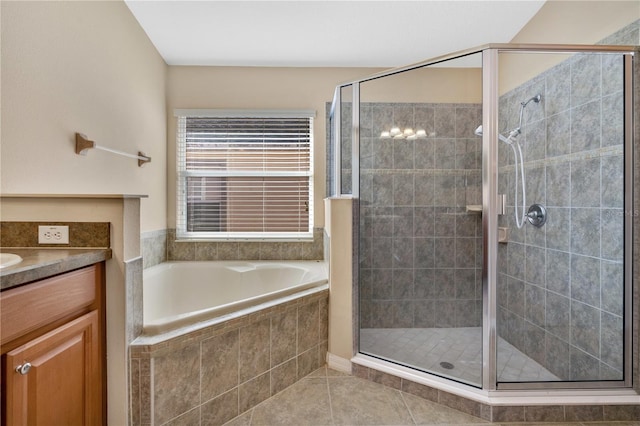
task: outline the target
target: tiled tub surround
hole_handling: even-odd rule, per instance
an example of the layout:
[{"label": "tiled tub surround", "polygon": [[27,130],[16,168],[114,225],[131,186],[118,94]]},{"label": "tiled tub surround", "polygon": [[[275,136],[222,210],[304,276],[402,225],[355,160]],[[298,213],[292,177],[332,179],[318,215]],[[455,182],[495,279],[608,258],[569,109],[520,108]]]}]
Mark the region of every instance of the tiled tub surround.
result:
[{"label": "tiled tub surround", "polygon": [[166,228],[161,230],[145,232],[141,233],[141,249],[143,257],[143,266],[145,269],[167,261],[167,232]]},{"label": "tiled tub surround", "polygon": [[252,242],[238,241],[221,242],[209,241],[176,241],[175,235],[175,229],[170,229],[145,233],[141,235],[145,269],[167,260],[171,261],[178,260],[200,261],[217,260],[324,260],[324,228],[314,228],[314,236],[313,241],[290,241],[280,242],[266,241],[262,242],[256,241]]},{"label": "tiled tub surround", "polygon": [[317,293],[201,329],[194,330],[151,345],[146,337],[139,337],[130,347],[131,375],[131,420],[133,425],[156,425],[171,424],[208,425],[223,424],[304,377],[324,364],[327,351],[328,331],[328,289]]},{"label": "tiled tub surround", "polygon": [[547,207],[548,219],[544,227],[536,228],[527,223],[519,231],[515,225],[513,199],[514,186],[512,153],[509,147],[501,143],[499,147],[499,192],[507,195],[509,207],[506,215],[499,218],[499,225],[510,228],[510,242],[499,246],[498,285],[498,334],[563,380],[622,380],[623,351],[623,140],[622,126],[623,120],[622,61],[619,55],[578,54],[500,97],[500,130],[517,127],[520,102],[539,93],[543,100],[538,104],[532,103],[525,109],[523,131],[519,138],[524,151],[527,207],[537,202]]},{"label": "tiled tub surround", "polygon": [[[482,321],[481,260],[481,217],[479,213],[467,212],[466,206],[481,204],[481,138],[474,135],[474,130],[481,121],[482,110],[480,104],[368,103],[361,104],[360,260],[360,328],[465,327],[480,326]],[[428,138],[411,140],[380,139],[382,129],[388,130],[392,125],[426,130]]]}]

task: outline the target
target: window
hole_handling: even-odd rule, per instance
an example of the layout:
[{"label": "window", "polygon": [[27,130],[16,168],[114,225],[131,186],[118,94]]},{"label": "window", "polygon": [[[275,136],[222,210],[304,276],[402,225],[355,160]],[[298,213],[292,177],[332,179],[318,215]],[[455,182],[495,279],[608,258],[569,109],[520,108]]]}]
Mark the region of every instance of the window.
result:
[{"label": "window", "polygon": [[312,140],[314,111],[229,111],[207,110],[177,110],[177,238],[261,239],[313,239],[313,171]]}]

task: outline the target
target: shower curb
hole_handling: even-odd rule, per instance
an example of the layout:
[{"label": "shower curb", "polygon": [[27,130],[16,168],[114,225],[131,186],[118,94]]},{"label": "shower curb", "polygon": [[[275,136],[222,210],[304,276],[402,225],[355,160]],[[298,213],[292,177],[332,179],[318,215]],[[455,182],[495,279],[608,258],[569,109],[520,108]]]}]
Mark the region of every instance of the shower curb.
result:
[{"label": "shower curb", "polygon": [[480,402],[433,387],[422,384],[365,366],[352,363],[352,375],[367,380],[390,387],[457,410],[493,423],[500,422],[590,422],[617,421],[637,421],[640,417],[640,404],[562,404],[528,405],[493,405]]}]

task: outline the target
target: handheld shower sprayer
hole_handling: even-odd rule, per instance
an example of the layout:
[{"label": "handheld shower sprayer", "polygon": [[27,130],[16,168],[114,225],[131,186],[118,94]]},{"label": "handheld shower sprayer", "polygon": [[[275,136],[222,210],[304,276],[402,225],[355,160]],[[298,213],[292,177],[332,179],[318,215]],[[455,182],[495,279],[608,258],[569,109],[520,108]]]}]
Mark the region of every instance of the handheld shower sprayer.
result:
[{"label": "handheld shower sprayer", "polygon": [[[520,103],[519,120],[518,127],[510,131],[507,137],[499,133],[497,138],[509,145],[512,149],[514,157],[514,172],[515,176],[514,195],[514,214],[518,230],[524,226],[525,220],[528,216],[525,209],[526,203],[525,181],[524,170],[524,162],[522,149],[516,137],[521,134],[523,114],[525,108],[530,102],[539,103],[541,100],[541,94],[538,94]],[[483,136],[482,124],[476,128],[474,133],[478,136]],[[518,187],[521,186],[522,202],[521,206],[518,205]],[[519,214],[519,210],[522,210],[522,214]]]},{"label": "handheld shower sprayer", "polygon": [[[499,134],[498,136],[500,140],[504,142],[509,145],[513,144],[513,138],[512,140],[511,135],[508,137],[503,136],[505,135]],[[483,130],[482,125],[481,125],[476,128],[474,134],[481,137],[483,134]]]}]

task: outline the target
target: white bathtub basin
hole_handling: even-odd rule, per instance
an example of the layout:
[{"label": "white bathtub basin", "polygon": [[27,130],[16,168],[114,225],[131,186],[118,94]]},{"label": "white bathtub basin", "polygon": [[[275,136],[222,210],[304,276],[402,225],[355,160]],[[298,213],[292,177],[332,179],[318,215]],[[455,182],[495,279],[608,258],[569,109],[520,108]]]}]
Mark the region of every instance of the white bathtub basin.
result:
[{"label": "white bathtub basin", "polygon": [[328,282],[328,270],[324,262],[310,261],[176,261],[163,263],[144,270],[143,277],[143,313],[144,331],[147,336],[153,336],[176,328],[222,317],[268,302],[274,301],[324,285]]},{"label": "white bathtub basin", "polygon": [[19,263],[23,260],[21,256],[11,253],[0,253],[0,269],[3,268],[15,265]]}]

